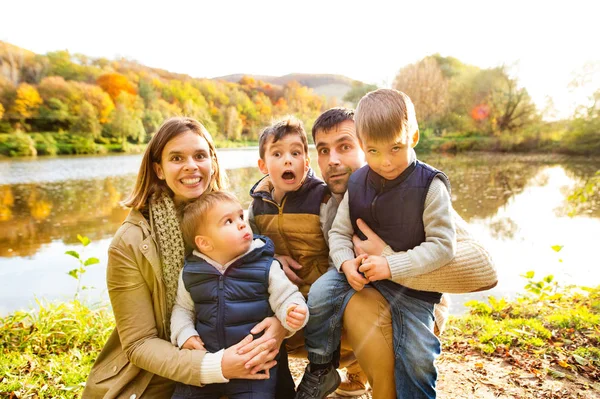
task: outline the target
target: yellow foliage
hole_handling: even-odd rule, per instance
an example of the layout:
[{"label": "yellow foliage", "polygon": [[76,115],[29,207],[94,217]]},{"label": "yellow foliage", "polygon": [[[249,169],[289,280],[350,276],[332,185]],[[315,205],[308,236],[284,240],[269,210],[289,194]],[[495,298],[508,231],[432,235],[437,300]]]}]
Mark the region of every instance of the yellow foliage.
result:
[{"label": "yellow foliage", "polygon": [[32,86],[26,83],[21,83],[18,88],[15,101],[12,108],[12,111],[24,119],[34,117],[43,101],[35,87]]}]

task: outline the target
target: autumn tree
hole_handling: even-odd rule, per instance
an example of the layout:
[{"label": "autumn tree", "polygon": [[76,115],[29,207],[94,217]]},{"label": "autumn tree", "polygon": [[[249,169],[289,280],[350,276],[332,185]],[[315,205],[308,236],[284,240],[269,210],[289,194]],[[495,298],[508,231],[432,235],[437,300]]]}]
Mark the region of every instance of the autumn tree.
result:
[{"label": "autumn tree", "polygon": [[417,117],[420,122],[432,122],[446,112],[448,101],[448,82],[434,57],[427,57],[417,63],[408,65],[400,70],[395,79],[393,85],[394,88],[407,94],[411,99],[414,104]]},{"label": "autumn tree", "polygon": [[37,116],[38,110],[43,101],[38,92],[34,87],[26,83],[21,83],[18,88],[16,93],[16,97],[11,110],[22,123],[27,119]]},{"label": "autumn tree", "polygon": [[96,81],[96,84],[102,88],[108,94],[115,103],[117,98],[122,92],[132,94],[137,94],[136,90],[126,77],[120,74],[116,73],[110,73],[101,75]]},{"label": "autumn tree", "polygon": [[366,84],[358,81],[354,81],[351,88],[344,96],[342,101],[350,102],[355,108],[360,99],[366,94],[371,91],[377,90],[378,86],[371,84]]},{"label": "autumn tree", "polygon": [[71,128],[71,131],[87,138],[96,138],[100,136],[102,129],[99,120],[98,122],[97,112],[94,106],[87,101],[84,100],[81,105],[79,114],[75,120]]},{"label": "autumn tree", "polygon": [[241,135],[243,127],[243,123],[239,116],[236,108],[232,106],[227,108],[224,120],[226,139],[231,140],[237,141],[241,139]]},{"label": "autumn tree", "polygon": [[139,143],[143,142],[146,134],[141,118],[136,115],[133,111],[129,109],[123,104],[117,104],[117,105],[112,115],[111,121],[105,126],[104,131],[108,136],[120,139],[124,146],[126,144],[127,138]]},{"label": "autumn tree", "polygon": [[0,105],[0,118],[1,120],[4,114],[4,110],[5,111],[3,106],[1,102]]}]

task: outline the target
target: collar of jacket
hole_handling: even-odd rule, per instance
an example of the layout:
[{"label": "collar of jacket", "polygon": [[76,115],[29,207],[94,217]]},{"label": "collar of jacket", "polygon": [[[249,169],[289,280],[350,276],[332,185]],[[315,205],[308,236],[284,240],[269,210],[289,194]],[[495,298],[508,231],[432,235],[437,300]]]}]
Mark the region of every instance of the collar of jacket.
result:
[{"label": "collar of jacket", "polygon": [[401,184],[410,176],[415,169],[417,164],[417,160],[413,160],[403,172],[399,176],[392,180],[388,180],[378,174],[372,169],[367,165],[368,170],[367,175],[367,179],[370,185],[376,189],[376,191],[380,192],[385,188],[387,189],[395,187]]}]

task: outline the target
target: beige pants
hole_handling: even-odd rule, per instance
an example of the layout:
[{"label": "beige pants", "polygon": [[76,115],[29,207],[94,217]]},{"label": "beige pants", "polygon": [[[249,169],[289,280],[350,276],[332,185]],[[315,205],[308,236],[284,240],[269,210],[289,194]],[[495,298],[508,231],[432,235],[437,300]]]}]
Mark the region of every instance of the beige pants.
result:
[{"label": "beige pants", "polygon": [[[362,369],[366,375],[373,390],[373,399],[395,397],[393,337],[392,322],[389,304],[376,289],[367,287],[354,295],[348,303],[343,319],[340,366],[347,368],[349,373],[356,373]],[[287,341],[287,349],[290,356],[306,358],[307,354],[304,345],[303,331],[299,331]]]}]

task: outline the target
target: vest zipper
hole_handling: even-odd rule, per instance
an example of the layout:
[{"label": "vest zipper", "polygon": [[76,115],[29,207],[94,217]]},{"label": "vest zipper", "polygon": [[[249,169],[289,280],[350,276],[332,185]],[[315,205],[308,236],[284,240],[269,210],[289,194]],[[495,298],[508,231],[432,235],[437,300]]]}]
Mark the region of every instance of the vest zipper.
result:
[{"label": "vest zipper", "polygon": [[383,193],[385,189],[385,179],[383,179],[382,182],[381,188],[381,192],[377,194],[376,194],[371,203],[371,215],[373,219],[374,220],[378,223],[379,223],[378,219],[376,215],[376,202],[379,196],[379,195]]},{"label": "vest zipper", "polygon": [[287,200],[287,194],[286,194],[283,199],[281,205],[278,204],[274,201],[269,200],[263,198],[264,201],[272,204],[276,206],[278,210],[278,222],[277,226],[278,226],[279,233],[286,248],[287,253],[291,256],[292,256],[292,252],[290,251],[288,243],[285,235],[284,234],[282,226],[283,222],[283,211],[285,204]]},{"label": "vest zipper", "polygon": [[218,290],[218,300],[219,300],[218,304],[217,327],[217,333],[218,331],[217,337],[220,348],[226,349],[224,340],[225,334],[223,323],[224,303],[223,292],[223,288],[224,284],[223,281],[224,277],[219,275]]}]

